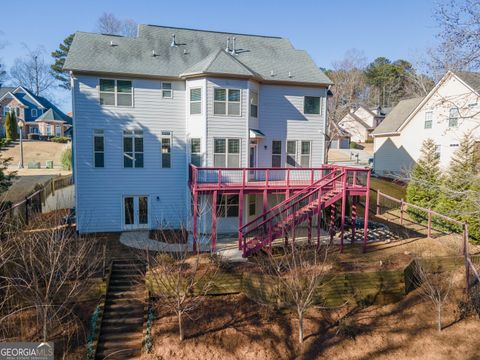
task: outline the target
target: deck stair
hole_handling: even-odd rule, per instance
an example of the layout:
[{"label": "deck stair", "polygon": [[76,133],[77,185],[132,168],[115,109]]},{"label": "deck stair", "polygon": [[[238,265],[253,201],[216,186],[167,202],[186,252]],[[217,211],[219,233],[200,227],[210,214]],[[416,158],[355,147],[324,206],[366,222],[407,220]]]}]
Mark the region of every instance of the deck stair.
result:
[{"label": "deck stair", "polygon": [[267,245],[271,244],[274,240],[283,236],[291,231],[296,227],[316,215],[323,209],[333,204],[344,196],[343,191],[346,185],[347,175],[347,171],[332,171],[324,177],[289,197],[279,204],[240,228],[239,232],[242,239],[242,244],[243,256],[247,257],[255,253]]},{"label": "deck stair", "polygon": [[143,279],[146,269],[145,264],[139,261],[125,260],[113,260],[112,267],[112,271],[107,291],[105,307],[104,313],[100,330],[100,335],[96,355],[96,359],[131,359],[140,358],[141,354],[143,336],[144,304],[144,292]]}]

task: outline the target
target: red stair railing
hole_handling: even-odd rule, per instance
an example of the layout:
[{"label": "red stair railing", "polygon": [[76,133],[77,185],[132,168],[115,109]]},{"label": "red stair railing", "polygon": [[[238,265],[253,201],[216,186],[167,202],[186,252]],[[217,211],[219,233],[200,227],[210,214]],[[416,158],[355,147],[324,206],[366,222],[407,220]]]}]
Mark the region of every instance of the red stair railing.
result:
[{"label": "red stair railing", "polygon": [[[273,241],[273,237],[284,231],[284,227],[292,225],[293,227],[305,220],[305,215],[310,211],[314,212],[318,211],[323,204],[328,201],[336,201],[338,196],[342,196],[342,188],[346,186],[346,181],[347,171],[343,169],[338,175],[336,171],[329,174],[322,179],[301,191],[301,192],[287,199],[266,213],[261,215],[240,229],[243,242],[242,245],[244,257],[250,253],[270,242]],[[256,238],[256,242],[252,248],[248,248],[248,238],[255,239],[256,236],[261,238]]]}]

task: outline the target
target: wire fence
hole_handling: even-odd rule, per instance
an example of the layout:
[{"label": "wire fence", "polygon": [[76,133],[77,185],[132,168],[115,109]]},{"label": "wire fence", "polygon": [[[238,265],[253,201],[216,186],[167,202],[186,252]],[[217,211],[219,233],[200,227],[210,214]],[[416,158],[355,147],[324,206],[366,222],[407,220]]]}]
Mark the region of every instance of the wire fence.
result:
[{"label": "wire fence", "polygon": [[6,224],[15,221],[20,221],[25,224],[28,225],[33,215],[41,213],[46,200],[49,196],[54,195],[56,191],[71,185],[73,184],[73,179],[71,175],[59,177],[50,180],[39,189],[34,192],[18,203],[13,204],[8,202],[0,205],[0,222]]}]

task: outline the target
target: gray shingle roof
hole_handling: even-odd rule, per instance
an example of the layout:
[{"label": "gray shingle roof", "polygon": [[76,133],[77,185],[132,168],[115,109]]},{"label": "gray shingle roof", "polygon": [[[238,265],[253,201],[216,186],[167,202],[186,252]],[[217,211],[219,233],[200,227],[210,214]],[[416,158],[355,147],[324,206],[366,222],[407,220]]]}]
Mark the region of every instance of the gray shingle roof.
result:
[{"label": "gray shingle roof", "polygon": [[59,112],[54,109],[50,108],[34,121],[40,122],[43,121],[56,121],[66,123],[64,122],[68,122],[64,120],[65,114]]},{"label": "gray shingle roof", "polygon": [[13,87],[0,87],[0,98],[6,94],[6,93],[14,91],[17,88]]},{"label": "gray shingle roof", "polygon": [[372,133],[372,135],[376,135],[393,133],[397,131],[409,116],[425,97],[418,97],[416,98],[408,99],[400,101],[390,112],[380,124],[375,129]]},{"label": "gray shingle roof", "polygon": [[456,75],[476,91],[479,92],[480,90],[480,73],[474,72],[454,72],[455,76]]},{"label": "gray shingle roof", "polygon": [[[243,75],[255,77],[260,80],[320,84],[331,84],[331,80],[317,67],[309,55],[304,51],[294,49],[289,40],[284,38],[230,33],[145,25],[139,25],[138,38],[132,38],[81,32],[76,33],[64,66],[65,69],[77,71],[154,76],[163,77],[177,77],[193,70],[210,70],[216,73],[228,73],[233,70],[233,75]],[[236,55],[229,55],[224,51],[227,44],[227,37],[236,38]],[[171,48],[172,34],[175,34],[177,46]],[[156,52],[154,57],[152,51]]]}]

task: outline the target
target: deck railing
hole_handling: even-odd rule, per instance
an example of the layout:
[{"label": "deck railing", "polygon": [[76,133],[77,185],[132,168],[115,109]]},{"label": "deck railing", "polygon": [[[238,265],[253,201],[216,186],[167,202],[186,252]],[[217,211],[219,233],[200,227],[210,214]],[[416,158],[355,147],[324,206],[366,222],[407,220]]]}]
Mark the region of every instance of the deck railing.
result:
[{"label": "deck railing", "polygon": [[205,189],[214,189],[234,187],[239,187],[245,189],[283,188],[298,187],[303,187],[311,185],[333,171],[346,171],[350,187],[362,187],[366,186],[366,182],[368,169],[330,165],[326,165],[316,168],[221,168],[199,167],[192,165],[190,167],[190,183],[192,187],[199,187]]}]

